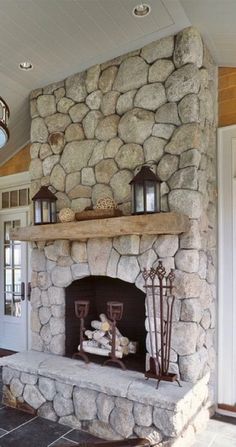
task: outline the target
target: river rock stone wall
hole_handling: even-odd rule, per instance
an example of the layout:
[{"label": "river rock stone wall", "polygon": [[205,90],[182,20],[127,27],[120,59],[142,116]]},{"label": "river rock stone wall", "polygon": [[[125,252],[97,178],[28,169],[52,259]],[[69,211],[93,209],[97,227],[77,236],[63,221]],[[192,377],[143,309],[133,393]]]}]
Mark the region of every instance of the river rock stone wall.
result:
[{"label": "river rock stone wall", "polygon": [[71,207],[78,211],[95,204],[101,196],[112,196],[126,215],[131,213],[130,181],[139,166],[146,162],[153,166],[162,181],[162,211],[177,211],[188,215],[191,223],[189,232],[179,236],[142,237],[118,238],[111,240],[92,240],[69,243],[60,241],[34,245],[32,259],[32,331],[33,349],[58,352],[58,338],[61,352],[64,341],[64,288],[73,280],[91,274],[107,275],[120,278],[139,285],[140,271],[143,266],[150,266],[159,258],[164,258],[167,268],[176,268],[176,313],[173,328],[173,364],[183,380],[195,382],[208,371],[215,372],[215,353],[214,342],[215,326],[216,204],[216,124],[217,74],[215,66],[197,30],[188,27],[177,35],[164,38],[135,51],[71,76],[64,80],[33,91],[30,98],[32,122],[31,131],[31,194],[35,194],[41,185],[49,185],[58,198],[57,203],[58,210],[64,207]]}]

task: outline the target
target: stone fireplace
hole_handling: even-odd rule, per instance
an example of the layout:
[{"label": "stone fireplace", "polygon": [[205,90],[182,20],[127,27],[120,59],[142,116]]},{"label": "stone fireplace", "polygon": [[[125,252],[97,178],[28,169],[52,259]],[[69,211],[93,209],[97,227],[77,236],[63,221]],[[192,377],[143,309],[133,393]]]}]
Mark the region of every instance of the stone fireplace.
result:
[{"label": "stone fireplace", "polygon": [[[114,439],[136,435],[144,437],[156,432],[154,443],[158,444],[163,437],[180,438],[180,446],[184,446],[183,436],[187,436],[188,444],[206,416],[206,407],[215,401],[212,392],[215,374],[215,335],[216,196],[216,68],[197,30],[188,27],[176,36],[169,36],[131,53],[92,67],[86,71],[32,92],[30,100],[32,121],[31,132],[31,191],[32,197],[42,185],[48,185],[56,195],[58,211],[65,207],[70,207],[78,211],[95,204],[99,198],[106,196],[113,197],[125,216],[131,214],[130,180],[143,163],[150,164],[161,179],[161,212],[177,212],[189,217],[189,231],[158,234],[132,234],[97,238],[95,233],[85,239],[48,237],[38,243],[33,240],[31,264],[32,271],[31,316],[33,368],[27,355],[23,360],[6,359],[3,377],[7,392],[13,400],[26,402],[43,416],[71,425],[81,426],[93,433],[109,439]],[[146,382],[140,373],[117,371],[115,376],[112,368],[107,368],[108,385],[103,382],[104,369],[98,365],[78,366],[80,362],[61,357],[72,353],[78,343],[70,332],[76,333],[76,319],[71,314],[75,298],[84,293],[94,296],[94,283],[96,307],[108,300],[105,294],[101,303],[99,296],[100,284],[108,282],[119,293],[124,284],[131,299],[123,323],[129,324],[125,319],[132,311],[133,299],[142,301],[140,322],[142,351],[147,350],[147,358],[150,347],[144,340],[147,329],[142,269],[157,265],[161,259],[166,270],[175,269],[175,291],[176,299],[174,311],[170,371],[176,372],[185,383],[182,389],[172,385],[163,384],[161,390],[155,393],[155,383]]]},{"label": "stone fireplace", "polygon": [[[79,341],[79,323],[75,316],[74,305],[75,299],[84,298],[97,301],[97,316],[102,312],[106,311],[106,302],[114,298],[125,303],[124,310],[124,317],[119,324],[119,330],[125,330],[124,335],[135,341],[138,336],[140,346],[141,364],[134,367],[131,359],[132,368],[144,371],[145,358],[144,353],[150,351],[149,338],[145,335],[148,328],[147,316],[145,306],[144,280],[141,273],[144,267],[149,268],[156,265],[161,260],[168,273],[174,266],[174,257],[178,248],[178,235],[163,235],[159,237],[150,235],[143,236],[129,235],[113,238],[97,238],[89,239],[87,243],[75,241],[58,240],[45,246],[43,250],[35,247],[32,252],[31,263],[34,272],[31,280],[37,280],[37,286],[33,287],[31,297],[32,309],[32,348],[39,351],[51,352],[55,354],[65,355],[72,354],[77,350]],[[182,326],[185,335],[192,333],[191,342],[188,337],[183,337],[181,344],[181,352],[186,356],[196,343],[196,324],[189,322],[178,323],[180,319],[180,301],[176,300],[174,309],[173,338],[173,346],[170,370],[179,373],[178,358],[179,353],[176,344],[181,342],[177,339],[176,331]],[[38,284],[39,274],[44,282],[40,291]],[[91,318],[87,318],[86,323],[88,329]],[[97,297],[100,288],[103,296]],[[177,271],[177,282],[181,280]],[[65,263],[70,263],[66,267]]]}]

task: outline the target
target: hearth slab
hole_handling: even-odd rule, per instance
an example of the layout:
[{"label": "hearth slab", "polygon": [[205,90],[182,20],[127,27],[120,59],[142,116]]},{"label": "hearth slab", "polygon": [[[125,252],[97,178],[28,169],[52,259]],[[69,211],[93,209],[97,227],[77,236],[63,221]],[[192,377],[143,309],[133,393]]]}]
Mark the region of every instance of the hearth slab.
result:
[{"label": "hearth slab", "polygon": [[[208,374],[195,384],[183,383],[181,388],[175,383],[160,382],[159,389],[156,389],[156,381],[152,379],[146,380],[142,373],[130,371],[124,371],[111,367],[105,367],[92,363],[88,364],[72,359],[48,353],[33,351],[28,351],[0,359],[0,364],[3,368],[4,399],[7,404],[16,408],[24,402],[41,416],[72,427],[81,428],[93,435],[105,439],[123,439],[132,436],[147,437],[154,440],[157,445],[162,439],[173,438],[178,439],[179,446],[189,445],[188,440],[208,419]],[[183,438],[187,438],[187,443],[183,444]]]},{"label": "hearth slab", "polygon": [[[161,382],[157,391],[156,386],[156,380],[146,380],[142,373],[131,371],[124,371],[116,368],[97,365],[92,363],[86,364],[79,360],[75,360],[68,358],[52,354],[33,351],[28,351],[15,354],[9,357],[4,357],[0,359],[0,365],[9,367],[16,370],[54,379],[62,382],[68,384],[105,393],[109,395],[128,398],[129,400],[151,405],[168,410],[174,411],[179,410],[182,405],[184,406],[194,391],[194,387],[199,386],[191,383],[181,382],[181,387],[174,383]],[[207,384],[207,377],[203,380]]]}]

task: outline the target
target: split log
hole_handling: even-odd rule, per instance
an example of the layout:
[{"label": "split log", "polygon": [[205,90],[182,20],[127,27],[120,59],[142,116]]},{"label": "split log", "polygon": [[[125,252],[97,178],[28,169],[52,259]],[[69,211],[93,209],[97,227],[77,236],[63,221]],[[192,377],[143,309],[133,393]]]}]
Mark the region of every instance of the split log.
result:
[{"label": "split log", "polygon": [[[107,351],[108,353],[104,354],[100,354],[108,356],[111,351],[112,347],[112,323],[105,314],[101,313],[99,317],[101,321],[95,320],[91,321],[91,325],[94,330],[86,330],[85,333],[88,339],[84,341],[84,351],[93,353],[98,354],[101,352],[99,350]],[[119,353],[119,358],[123,358],[123,355],[134,354],[137,352],[137,342],[130,341],[128,338],[123,336],[116,326],[115,348],[117,353]],[[88,347],[89,351],[85,351]]]},{"label": "split log", "polygon": [[101,330],[96,330],[93,332],[93,336],[94,340],[99,341],[99,338],[100,340],[103,336],[104,338],[105,332]]},{"label": "split log", "polygon": [[102,331],[106,332],[111,329],[109,322],[107,321],[101,322],[103,321],[94,320],[92,321],[91,322],[91,327],[97,330],[102,330]]},{"label": "split log", "polygon": [[120,347],[124,355],[128,355],[129,354],[129,350],[128,346],[124,346],[122,347],[123,346]]},{"label": "split log", "polygon": [[[109,356],[111,352],[111,346],[110,349],[103,348],[89,344],[91,343],[90,341],[88,342],[84,341],[83,344],[83,350],[86,352],[90,353],[104,356],[109,357]],[[123,353],[120,351],[116,351],[115,354],[117,358],[121,358],[123,357]]]},{"label": "split log", "polygon": [[[127,346],[129,344],[129,340],[128,338],[123,336],[117,327],[116,328],[116,335],[120,342],[120,345],[123,346]],[[108,323],[110,327],[110,331],[111,329],[112,324],[111,322],[107,317],[105,314],[100,314],[99,317],[101,320],[101,321],[103,324]]]},{"label": "split log", "polygon": [[106,337],[101,337],[98,342],[100,344],[104,346],[105,347],[110,346],[110,340]]},{"label": "split log", "polygon": [[128,347],[129,353],[132,354],[136,354],[138,349],[138,342],[134,341],[130,341]]},{"label": "split log", "polygon": [[87,330],[86,329],[85,334],[88,339],[93,339],[93,332],[95,331]]},{"label": "split log", "polygon": [[120,345],[123,346],[128,346],[129,342],[129,339],[127,337],[121,336],[120,339]]}]

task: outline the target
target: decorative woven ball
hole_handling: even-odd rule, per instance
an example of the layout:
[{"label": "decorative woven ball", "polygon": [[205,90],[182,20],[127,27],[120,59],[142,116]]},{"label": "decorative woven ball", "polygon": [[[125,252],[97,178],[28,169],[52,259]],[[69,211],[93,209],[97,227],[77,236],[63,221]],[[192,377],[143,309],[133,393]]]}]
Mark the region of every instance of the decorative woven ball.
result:
[{"label": "decorative woven ball", "polygon": [[59,220],[63,223],[70,222],[75,220],[75,213],[72,209],[68,208],[64,208],[60,210],[59,215]]},{"label": "decorative woven ball", "polygon": [[96,204],[96,208],[101,209],[115,209],[117,208],[117,204],[112,198],[108,197],[104,197],[97,200]]}]

